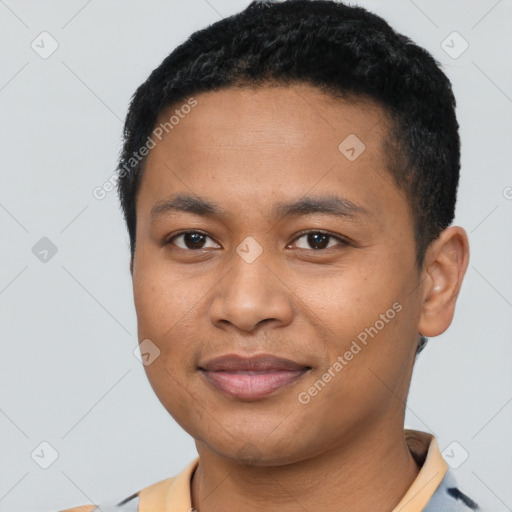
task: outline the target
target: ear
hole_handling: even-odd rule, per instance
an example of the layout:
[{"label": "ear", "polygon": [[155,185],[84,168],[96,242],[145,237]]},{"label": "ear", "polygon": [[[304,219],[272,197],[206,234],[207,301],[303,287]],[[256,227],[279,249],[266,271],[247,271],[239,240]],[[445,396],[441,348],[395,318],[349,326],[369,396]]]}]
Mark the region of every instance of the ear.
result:
[{"label": "ear", "polygon": [[432,242],[426,252],[422,273],[422,302],[420,318],[418,326],[418,332],[427,337],[439,336],[450,326],[454,315],[455,305],[469,261],[469,244],[467,234],[463,228],[456,226],[452,226],[445,229],[436,240]]}]

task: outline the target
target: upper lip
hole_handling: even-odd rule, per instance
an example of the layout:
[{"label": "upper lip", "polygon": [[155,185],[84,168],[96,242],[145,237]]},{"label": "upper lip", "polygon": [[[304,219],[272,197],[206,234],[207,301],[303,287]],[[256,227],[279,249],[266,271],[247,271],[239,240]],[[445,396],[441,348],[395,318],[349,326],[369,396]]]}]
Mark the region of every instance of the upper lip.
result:
[{"label": "upper lip", "polygon": [[256,371],[281,370],[296,371],[311,368],[306,365],[287,359],[274,356],[270,354],[262,354],[254,355],[249,357],[236,354],[228,354],[207,361],[205,364],[198,367],[207,371]]}]

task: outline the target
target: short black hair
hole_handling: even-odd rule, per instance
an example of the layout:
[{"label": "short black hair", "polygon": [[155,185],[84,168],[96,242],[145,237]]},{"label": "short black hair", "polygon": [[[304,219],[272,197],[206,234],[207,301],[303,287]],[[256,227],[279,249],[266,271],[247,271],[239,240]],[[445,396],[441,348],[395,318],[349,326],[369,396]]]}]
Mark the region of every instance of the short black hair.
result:
[{"label": "short black hair", "polygon": [[[455,108],[456,104],[450,81],[430,53],[417,45],[409,38],[396,32],[385,20],[361,7],[351,6],[331,0],[288,0],[283,2],[254,1],[242,11],[197,31],[170,53],[133,94],[124,127],[124,142],[119,161],[117,186],[122,209],[129,233],[132,265],[134,257],[136,238],[136,199],[146,159],[135,155],[146,145],[160,115],[169,107],[185,100],[194,94],[230,87],[305,84],[314,86],[332,97],[368,100],[378,105],[386,113],[387,138],[385,144],[385,168],[409,204],[413,216],[417,266],[421,270],[426,249],[454,219],[460,164],[460,143]],[[421,337],[418,352],[424,346],[426,339]]]}]

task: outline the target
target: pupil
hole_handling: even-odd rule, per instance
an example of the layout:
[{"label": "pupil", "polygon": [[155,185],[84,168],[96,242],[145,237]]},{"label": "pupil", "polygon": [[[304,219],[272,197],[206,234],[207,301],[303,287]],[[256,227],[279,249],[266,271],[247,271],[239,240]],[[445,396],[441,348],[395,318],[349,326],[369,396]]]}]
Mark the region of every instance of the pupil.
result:
[{"label": "pupil", "polygon": [[[185,234],[186,245],[188,246],[191,245],[186,242],[191,241],[192,246],[193,245],[198,244],[200,245],[202,240],[201,239],[205,236],[199,233],[187,233],[189,234]],[[196,247],[191,247],[194,248],[198,248]]]},{"label": "pupil", "polygon": [[[325,248],[328,244],[326,243],[329,237],[329,235],[318,233],[313,234],[308,234],[308,242],[314,249]],[[186,244],[188,246],[191,244],[195,249],[198,244],[200,246],[203,241],[204,235],[197,233],[189,233],[185,234]],[[319,245],[321,247],[315,247]]]},{"label": "pupil", "polygon": [[[312,234],[308,235],[308,243],[313,246],[317,245],[321,245],[320,249],[321,248],[323,248],[329,244],[325,243],[328,239],[328,235],[323,234],[319,233],[314,233],[316,234]],[[319,243],[318,238],[322,239]],[[313,247],[314,249],[318,249],[318,247]]]}]

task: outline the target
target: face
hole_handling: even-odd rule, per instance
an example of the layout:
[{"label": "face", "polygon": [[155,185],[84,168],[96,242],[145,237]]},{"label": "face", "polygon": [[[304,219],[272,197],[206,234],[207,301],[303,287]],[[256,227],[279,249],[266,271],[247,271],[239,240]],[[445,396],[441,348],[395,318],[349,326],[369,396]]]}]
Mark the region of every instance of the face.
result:
[{"label": "face", "polygon": [[[149,339],[157,357],[144,367],[153,389],[168,412],[204,449],[232,459],[243,459],[250,451],[254,464],[279,465],[314,456],[369,428],[403,428],[403,404],[396,396],[406,397],[415,352],[420,312],[419,273],[416,267],[412,216],[407,201],[388,173],[384,145],[387,127],[383,110],[369,102],[341,101],[305,85],[230,89],[195,95],[197,105],[180,118],[149,153],[137,200],[136,250],[133,265],[133,287],[140,342]],[[252,367],[252,372],[228,365],[208,366],[213,359],[230,354],[248,358],[263,354],[292,361],[296,366],[275,365]],[[163,113],[158,123],[167,121],[180,104]]]}]

